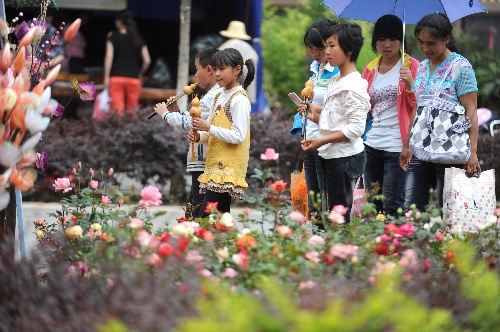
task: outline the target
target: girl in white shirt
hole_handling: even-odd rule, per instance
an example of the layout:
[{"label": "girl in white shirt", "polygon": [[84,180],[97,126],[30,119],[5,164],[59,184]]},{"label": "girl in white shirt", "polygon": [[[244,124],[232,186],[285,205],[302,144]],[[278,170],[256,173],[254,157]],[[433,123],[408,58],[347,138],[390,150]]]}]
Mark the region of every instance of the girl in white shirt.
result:
[{"label": "girl in white shirt", "polygon": [[324,175],[324,188],[329,209],[341,204],[349,209],[344,217],[346,222],[350,222],[350,210],[353,200],[353,191],[355,179],[363,174],[366,162],[366,155],[362,138],[366,122],[366,114],[370,108],[370,98],[367,92],[367,81],[363,79],[357,70],[355,63],[363,43],[362,31],[359,25],[352,23],[334,25],[329,31],[328,36],[325,42],[327,50],[327,58],[331,66],[337,66],[341,72],[331,79],[325,96],[324,107],[308,103],[309,111],[307,118],[319,124],[319,137],[302,141],[302,147],[304,151],[318,150],[321,158]]}]

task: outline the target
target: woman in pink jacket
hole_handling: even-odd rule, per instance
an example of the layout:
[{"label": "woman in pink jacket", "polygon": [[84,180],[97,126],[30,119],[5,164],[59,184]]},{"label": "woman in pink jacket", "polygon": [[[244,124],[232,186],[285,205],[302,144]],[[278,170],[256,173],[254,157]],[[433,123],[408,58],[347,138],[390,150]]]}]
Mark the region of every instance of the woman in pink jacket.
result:
[{"label": "woman in pink jacket", "polygon": [[399,167],[399,158],[409,126],[411,114],[416,103],[415,95],[411,90],[419,61],[404,53],[403,66],[401,59],[401,47],[403,42],[403,23],[399,18],[393,15],[386,15],[379,18],[375,24],[372,36],[372,48],[374,52],[381,55],[365,66],[362,77],[368,81],[368,92],[370,96],[371,108],[369,114],[373,119],[371,127],[366,133],[365,148],[367,155],[367,161],[364,176],[366,193],[378,192],[375,200],[373,196],[367,199],[374,203],[378,211],[388,215],[397,216],[397,209],[404,205],[404,192],[405,172]]}]

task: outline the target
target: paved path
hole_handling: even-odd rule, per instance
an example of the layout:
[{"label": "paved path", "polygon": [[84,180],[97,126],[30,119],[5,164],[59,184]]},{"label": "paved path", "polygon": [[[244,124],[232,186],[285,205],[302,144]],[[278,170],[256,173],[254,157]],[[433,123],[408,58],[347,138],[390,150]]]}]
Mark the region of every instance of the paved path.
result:
[{"label": "paved path", "polygon": [[[49,217],[49,213],[54,213],[62,207],[57,203],[47,203],[23,202],[24,228],[27,254],[35,248],[36,244],[36,239],[34,226],[33,222],[38,219],[45,219],[50,222],[56,220],[52,217]],[[165,211],[165,214],[152,220],[153,222],[153,229],[156,230],[161,229],[169,225],[177,223],[176,219],[184,215],[183,206],[171,206],[161,205],[163,206],[153,207],[150,210],[151,214],[157,211]],[[253,209],[252,208],[249,218],[256,220],[262,220],[261,212]],[[243,212],[243,208],[239,207],[235,207],[231,209],[231,213],[234,219],[237,220],[237,216]],[[16,225],[16,255],[20,255],[18,227]],[[264,226],[266,230],[272,227],[270,222],[265,222]],[[259,225],[251,225],[251,229],[261,229]],[[238,225],[238,228],[242,229],[243,225]],[[127,206],[124,210],[128,211]]]}]

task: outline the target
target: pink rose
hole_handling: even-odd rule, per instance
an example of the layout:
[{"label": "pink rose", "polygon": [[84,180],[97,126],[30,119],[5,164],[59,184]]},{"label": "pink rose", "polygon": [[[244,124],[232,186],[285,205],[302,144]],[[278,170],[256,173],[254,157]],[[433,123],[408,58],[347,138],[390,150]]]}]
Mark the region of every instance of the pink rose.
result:
[{"label": "pink rose", "polygon": [[328,217],[329,220],[338,224],[343,224],[345,223],[345,219],[343,215],[343,214],[337,212],[333,210],[332,210]]},{"label": "pink rose", "polygon": [[318,235],[312,235],[309,239],[307,243],[311,245],[324,245],[325,243],[325,242],[324,238]]},{"label": "pink rose", "polygon": [[357,254],[358,247],[351,244],[334,244],[330,249],[329,254],[334,257],[337,257],[341,259],[346,259],[350,256],[356,256]]},{"label": "pink rose", "polygon": [[275,150],[271,148],[267,148],[264,154],[261,154],[261,160],[276,160],[279,158],[279,154],[275,152]]},{"label": "pink rose", "polygon": [[130,218],[130,221],[128,226],[132,229],[139,229],[143,227],[143,221],[139,218]]},{"label": "pink rose", "polygon": [[108,173],[110,175],[112,175],[114,172],[113,168],[109,168]]},{"label": "pink rose", "polygon": [[347,213],[348,209],[349,208],[342,206],[344,205],[335,205],[332,210],[333,213],[333,211],[339,214],[344,215]]},{"label": "pink rose", "polygon": [[226,269],[223,274],[226,278],[233,278],[237,276],[238,274],[238,272],[232,268],[226,268]]},{"label": "pink rose", "polygon": [[280,235],[284,237],[290,237],[288,236],[292,235],[292,231],[288,226],[284,225],[280,225],[276,228],[276,232]]},{"label": "pink rose", "polygon": [[111,204],[112,202],[111,200],[108,196],[104,195],[102,197],[102,204]]},{"label": "pink rose", "polygon": [[152,205],[157,206],[161,204],[162,204],[161,197],[162,199],[162,194],[157,187],[153,186],[147,186],[141,190],[141,200],[138,205],[150,207],[148,206]]},{"label": "pink rose", "polygon": [[64,192],[67,192],[72,190],[70,182],[70,180],[66,178],[59,178],[57,179],[56,179],[54,184],[53,185],[55,189],[56,192],[60,190]]},{"label": "pink rose", "polygon": [[406,237],[412,235],[415,231],[415,230],[414,226],[410,223],[406,223],[406,224],[401,225],[397,231],[397,233],[401,235]]},{"label": "pink rose", "polygon": [[320,262],[319,253],[316,251],[310,251],[312,252],[308,252],[305,254],[305,258],[316,263],[318,263]]},{"label": "pink rose", "polygon": [[98,185],[98,181],[94,180],[93,180],[91,181],[90,182],[90,188],[95,190],[96,188],[97,190]]}]

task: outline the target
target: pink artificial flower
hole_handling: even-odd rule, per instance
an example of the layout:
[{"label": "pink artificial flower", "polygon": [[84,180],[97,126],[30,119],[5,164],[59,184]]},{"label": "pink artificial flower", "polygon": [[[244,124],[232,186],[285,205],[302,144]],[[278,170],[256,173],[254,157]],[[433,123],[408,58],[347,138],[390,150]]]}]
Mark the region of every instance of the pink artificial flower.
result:
[{"label": "pink artificial flower", "polygon": [[318,235],[313,235],[308,239],[307,243],[311,245],[324,245],[325,243],[325,242],[324,238]]},{"label": "pink artificial flower", "polygon": [[91,181],[90,182],[90,188],[95,190],[96,188],[97,190],[98,185],[98,181],[94,180],[93,180]]},{"label": "pink artificial flower", "polygon": [[276,231],[278,234],[284,237],[288,237],[292,235],[292,231],[288,226],[284,225],[279,225],[278,227],[277,225]]},{"label": "pink artificial flower", "polygon": [[103,203],[101,204],[111,204],[112,202],[110,198],[106,195],[103,195],[102,198],[101,202]]},{"label": "pink artificial flower", "polygon": [[279,158],[279,154],[275,152],[275,150],[271,148],[267,148],[264,154],[261,154],[260,158],[262,159],[260,160],[276,160]]},{"label": "pink artificial flower", "polygon": [[74,38],[78,31],[81,25],[81,19],[79,18],[77,19],[71,23],[64,34],[63,39],[65,43],[67,43],[71,41]]},{"label": "pink artificial flower", "polygon": [[226,269],[223,274],[226,278],[233,278],[237,276],[238,274],[238,272],[232,268],[226,268]]},{"label": "pink artificial flower", "polygon": [[304,257],[307,259],[316,263],[318,263],[320,262],[319,253],[316,251],[310,251],[312,252],[307,252]]},{"label": "pink artificial flower", "polygon": [[70,180],[67,178],[60,178],[56,179],[54,184],[53,185],[55,189],[56,192],[60,190],[62,190],[64,193],[72,190]]},{"label": "pink artificial flower", "polygon": [[95,99],[96,95],[96,88],[93,84],[89,83],[80,83],[75,79],[73,79],[72,85],[74,90],[79,93],[80,99],[84,101],[92,101]]},{"label": "pink artificial flower", "polygon": [[147,186],[141,190],[141,200],[138,205],[144,206],[142,205],[147,203],[148,207],[151,205],[157,206],[161,204],[162,204],[161,197],[162,199],[162,194],[157,187],[153,186]]},{"label": "pink artificial flower", "polygon": [[332,210],[333,211],[339,214],[344,215],[347,213],[348,209],[349,208],[342,206],[344,205],[335,205]]}]

